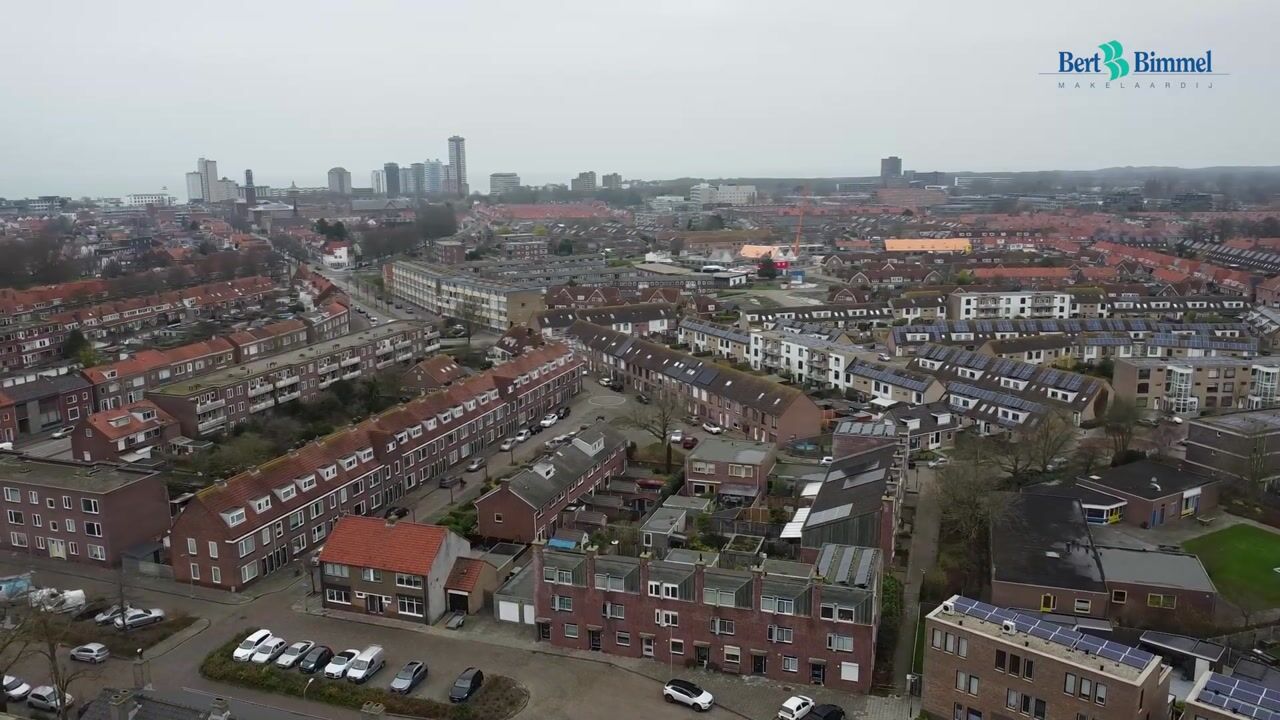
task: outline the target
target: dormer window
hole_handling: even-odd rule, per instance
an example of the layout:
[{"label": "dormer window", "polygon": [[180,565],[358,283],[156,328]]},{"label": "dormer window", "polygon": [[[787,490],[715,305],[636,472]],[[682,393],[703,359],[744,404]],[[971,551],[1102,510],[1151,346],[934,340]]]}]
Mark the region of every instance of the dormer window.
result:
[{"label": "dormer window", "polygon": [[222,513],[222,517],[229,527],[235,527],[245,522],[247,517],[244,508],[236,508]]},{"label": "dormer window", "polygon": [[275,490],[275,492],[282,502],[287,502],[296,496],[298,490],[292,485],[285,485]]},{"label": "dormer window", "polygon": [[413,425],[408,430],[408,436],[411,438],[419,438],[422,434],[422,429],[420,425]]},{"label": "dormer window", "polygon": [[[300,491],[304,492],[309,491],[315,488],[317,483],[315,475],[308,475],[297,480],[296,483]],[[287,499],[282,497],[282,500]]]},{"label": "dormer window", "polygon": [[260,514],[271,508],[271,501],[268,496],[264,496],[251,501],[255,512]]},{"label": "dormer window", "polygon": [[368,462],[372,460],[374,456],[374,454],[371,448],[365,448],[358,451],[357,456],[361,462]]},{"label": "dormer window", "polygon": [[426,430],[430,431],[435,429],[437,425],[437,421],[434,419],[427,419],[425,422]]},{"label": "dormer window", "polygon": [[469,400],[464,403],[466,411],[471,411],[475,410],[476,406],[476,402],[473,400]]},{"label": "dormer window", "polygon": [[335,464],[320,468],[318,471],[321,477],[325,480],[331,480],[335,478],[337,473],[337,468]]},{"label": "dormer window", "polygon": [[355,455],[340,459],[340,463],[344,470],[351,470],[356,467],[358,463]]}]

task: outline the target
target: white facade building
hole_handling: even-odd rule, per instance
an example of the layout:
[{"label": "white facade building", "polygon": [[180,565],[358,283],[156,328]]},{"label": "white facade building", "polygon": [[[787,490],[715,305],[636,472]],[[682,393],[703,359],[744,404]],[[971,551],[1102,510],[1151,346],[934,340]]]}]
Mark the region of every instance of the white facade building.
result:
[{"label": "white facade building", "polygon": [[757,191],[755,185],[744,185],[728,184],[712,185],[708,183],[701,183],[692,187],[690,191],[690,201],[700,205],[713,204],[746,205],[755,203],[757,198]]},{"label": "white facade building", "polygon": [[490,195],[499,195],[518,190],[520,186],[520,177],[515,173],[494,173],[490,175]]},{"label": "white facade building", "polygon": [[372,189],[375,194],[381,195],[386,193],[386,187],[385,172],[380,169],[372,171],[371,176],[371,185]]},{"label": "white facade building", "polygon": [[176,203],[176,198],[166,193],[138,193],[126,195],[123,199],[123,205],[127,207],[139,207],[152,205],[159,206],[170,206]]}]

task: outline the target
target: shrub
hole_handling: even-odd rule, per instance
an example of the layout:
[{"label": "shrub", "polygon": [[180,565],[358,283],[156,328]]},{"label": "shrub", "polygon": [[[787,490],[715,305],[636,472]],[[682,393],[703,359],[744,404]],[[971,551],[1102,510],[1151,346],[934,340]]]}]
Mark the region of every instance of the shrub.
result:
[{"label": "shrub", "polygon": [[[232,653],[237,644],[250,633],[243,631],[207,656],[200,666],[200,674],[208,679],[248,688],[301,697],[305,690],[308,699],[348,708],[359,709],[367,702],[383,703],[388,714],[443,720],[468,720],[479,718],[500,720],[511,716],[524,708],[528,698],[527,690],[512,679],[504,676],[487,676],[484,685],[465,705],[454,705],[430,699],[399,695],[368,685],[355,685],[343,680],[335,681],[319,676],[307,676],[297,672],[277,669],[273,664],[257,665],[232,661]],[[310,679],[316,680],[306,692]]]}]

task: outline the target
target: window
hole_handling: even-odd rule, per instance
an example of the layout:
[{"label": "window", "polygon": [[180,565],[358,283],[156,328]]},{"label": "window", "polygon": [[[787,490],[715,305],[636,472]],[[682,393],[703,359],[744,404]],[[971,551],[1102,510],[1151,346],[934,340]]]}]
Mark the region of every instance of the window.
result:
[{"label": "window", "polygon": [[102,537],[102,527],[100,523],[86,521],[84,524],[84,530],[85,534],[91,537]]},{"label": "window", "polygon": [[672,639],[670,643],[670,653],[673,655],[684,655],[684,641],[680,639]]},{"label": "window", "polygon": [[7,517],[9,525],[24,525],[25,523],[24,515],[23,511],[9,510],[7,512]]},{"label": "window", "polygon": [[1127,591],[1123,590],[1113,590],[1111,598],[1113,603],[1118,604],[1125,604],[1127,600]]},{"label": "window", "polygon": [[246,583],[257,577],[258,573],[258,567],[256,562],[251,562],[240,567],[241,580]]},{"label": "window", "polygon": [[1016,676],[1021,674],[1021,658],[1017,655],[1010,654],[1009,658],[1008,669],[1008,673]]},{"label": "window", "polygon": [[39,498],[38,491],[33,490],[29,492],[29,500],[30,504],[39,505]]},{"label": "window", "polygon": [[49,521],[49,527],[50,531],[57,532],[59,528],[58,522],[53,520]]},{"label": "window", "polygon": [[572,612],[573,608],[573,598],[569,596],[553,595],[553,610],[560,612]]},{"label": "window", "polygon": [[200,580],[200,567],[198,563],[190,563],[190,578],[193,580]]},{"label": "window", "polygon": [[[294,486],[290,485],[291,486],[284,486],[277,491],[282,502],[286,502],[296,497],[297,491]],[[267,498],[267,507],[270,508],[270,502]]]},{"label": "window", "polygon": [[70,496],[64,495],[62,498],[62,507],[65,509],[71,509],[72,505]]},{"label": "window", "polygon": [[713,617],[710,621],[710,629],[712,634],[731,635],[735,635],[736,626],[734,621],[726,619]]},{"label": "window", "polygon": [[425,606],[422,598],[413,596],[397,595],[397,608],[398,614],[419,617],[423,617],[425,612]]},{"label": "window", "polygon": [[793,643],[793,628],[770,625],[767,631],[767,638],[770,642],[783,643]]},{"label": "window", "polygon": [[724,662],[728,664],[739,664],[741,660],[740,647],[736,646],[730,646],[726,645],[724,648]]},{"label": "window", "polygon": [[1107,696],[1107,686],[1102,683],[1096,683],[1095,686],[1095,696],[1094,694],[1095,703],[1099,705],[1105,705]]},{"label": "window", "polygon": [[319,524],[312,528],[311,534],[313,543],[318,543],[322,541],[326,535],[327,532],[325,524]]},{"label": "window", "polygon": [[607,618],[618,619],[625,619],[625,607],[620,603],[603,602],[602,607],[602,615]]},{"label": "window", "polygon": [[350,595],[349,590],[332,588],[326,588],[326,601],[338,604],[350,604]]},{"label": "window", "polygon": [[1077,677],[1072,673],[1066,673],[1064,683],[1064,693],[1071,695],[1075,695]]},{"label": "window", "polygon": [[950,633],[945,633],[944,644],[944,650],[945,652],[954,654],[956,649],[956,643],[957,637]]},{"label": "window", "polygon": [[655,624],[664,627],[678,627],[678,612],[655,609]]},{"label": "window", "polygon": [[88,555],[90,559],[99,560],[105,560],[106,556],[104,547],[100,545],[90,544],[87,546],[88,550]]},{"label": "window", "polygon": [[1079,681],[1079,696],[1082,698],[1088,699],[1092,697],[1093,685],[1092,680],[1087,678],[1081,677]]},{"label": "window", "polygon": [[17,547],[24,548],[28,546],[26,535],[23,533],[11,532],[10,537],[10,541],[12,546]]},{"label": "window", "polygon": [[419,589],[423,588],[423,580],[421,576],[396,573],[396,585],[399,587]]},{"label": "window", "polygon": [[71,541],[73,542],[68,542],[68,554],[75,556],[79,554],[78,542]]},{"label": "window", "polygon": [[497,524],[503,524],[503,515],[500,513],[493,513],[493,522]]},{"label": "window", "polygon": [[563,633],[565,638],[575,639],[579,637],[578,625],[571,623],[565,623],[563,627]]},{"label": "window", "polygon": [[798,658],[793,656],[783,656],[782,661],[782,667],[785,672],[791,672],[793,673],[798,672]]},{"label": "window", "polygon": [[1047,707],[1045,701],[1041,699],[1035,699],[1032,714],[1033,718],[1037,720],[1045,720]]},{"label": "window", "polygon": [[1028,658],[1023,661],[1023,677],[1028,680],[1033,679],[1034,660]]},{"label": "window", "polygon": [[1056,610],[1056,597],[1051,594],[1043,594],[1041,597],[1041,612],[1050,612]]},{"label": "window", "polygon": [[622,577],[616,577],[601,573],[595,574],[595,588],[608,591],[625,591],[625,579]]},{"label": "window", "polygon": [[853,640],[852,636],[843,636],[832,633],[827,634],[827,649],[839,652],[853,652]]},{"label": "window", "polygon": [[615,645],[622,647],[630,647],[630,632],[617,632],[615,635]]},{"label": "window", "polygon": [[958,641],[957,650],[958,655],[963,658],[967,657],[967,637],[959,637]]},{"label": "window", "polygon": [[572,570],[559,569],[552,567],[544,567],[544,581],[552,583],[569,585],[573,584]]},{"label": "window", "polygon": [[271,508],[271,502],[269,497],[262,497],[253,501],[253,505],[255,512],[260,514],[263,513]]},{"label": "window", "polygon": [[[81,498],[82,511],[89,514],[99,514],[99,503],[97,499],[89,498]],[[241,513],[243,517],[243,511],[241,510]]]},{"label": "window", "polygon": [[995,668],[1001,672],[1005,671],[1007,663],[1007,653],[1002,650],[997,650],[995,658]]},{"label": "window", "polygon": [[[255,541],[254,536],[250,535],[238,542],[238,557],[242,558],[255,550]],[[88,532],[87,527],[90,524],[86,523],[86,532]]]},{"label": "window", "polygon": [[977,695],[979,690],[979,678],[974,675],[970,675],[962,671],[957,671],[956,676],[956,689],[971,695]]},{"label": "window", "polygon": [[671,583],[662,583],[662,597],[669,599],[679,599],[679,586]]},{"label": "window", "polygon": [[69,518],[65,520],[64,525],[65,531],[69,533],[76,533],[76,527],[75,520]]},{"label": "window", "polygon": [[35,538],[36,542],[36,548],[42,550],[46,548],[45,542],[45,538],[42,536],[38,536]]},{"label": "window", "polygon": [[296,529],[304,524],[305,518],[304,511],[299,510],[290,514],[288,519],[289,529],[292,530]]},{"label": "window", "polygon": [[1176,596],[1163,594],[1149,593],[1147,597],[1147,603],[1148,607],[1164,609],[1176,609]]},{"label": "window", "polygon": [[367,582],[381,583],[382,579],[381,571],[373,568],[363,568],[361,571],[361,579]]},{"label": "window", "polygon": [[221,571],[219,567],[215,565],[211,567],[210,580],[215,584],[221,584]]},{"label": "window", "polygon": [[1074,599],[1074,611],[1079,614],[1088,614],[1091,610],[1091,601],[1087,599]]},{"label": "window", "polygon": [[944,637],[943,631],[933,628],[931,638],[931,647],[935,649],[940,649],[943,647]]},{"label": "window", "polygon": [[1020,701],[1020,696],[1018,692],[1012,689],[1007,689],[1006,706],[1007,708],[1015,711],[1019,709]]},{"label": "window", "polygon": [[762,596],[761,601],[761,610],[765,612],[770,612],[779,614],[790,615],[794,614],[794,600],[769,596]]},{"label": "window", "polygon": [[4,499],[8,502],[21,502],[20,495],[20,491],[16,488],[6,487],[4,490]]},{"label": "window", "polygon": [[234,527],[245,522],[247,516],[245,512],[242,508],[237,508],[222,514],[229,527]]}]

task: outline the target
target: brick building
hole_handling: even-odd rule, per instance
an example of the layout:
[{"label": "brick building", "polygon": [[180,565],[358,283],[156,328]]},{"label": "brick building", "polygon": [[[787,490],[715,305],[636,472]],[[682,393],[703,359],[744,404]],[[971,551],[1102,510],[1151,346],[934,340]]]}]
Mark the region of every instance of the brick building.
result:
[{"label": "brick building", "polygon": [[1195,417],[1203,410],[1274,408],[1280,404],[1280,362],[1273,358],[1222,357],[1188,357],[1176,359],[1120,359],[1115,362],[1112,385],[1118,397],[1132,401],[1137,407]]},{"label": "brick building", "polygon": [[103,464],[35,459],[9,452],[0,452],[0,485],[3,489],[5,515],[0,530],[0,547],[14,553],[108,566],[117,566],[124,551],[159,541],[170,526],[169,494],[161,477],[153,472]]},{"label": "brick building", "polygon": [[762,676],[780,682],[823,685],[860,694],[870,690],[879,608],[881,557],[877,549],[834,545],[823,547],[815,564],[764,559],[744,568],[718,567],[713,564],[598,554],[593,546],[582,552],[551,550],[537,542],[533,557],[534,603],[539,638],[560,647],[597,651],[689,667],[702,666],[729,673]]},{"label": "brick building", "polygon": [[954,595],[926,616],[922,706],[928,717],[976,720],[1024,716],[1038,720],[1078,720],[1083,717],[1105,720],[1164,720],[1170,716],[1170,669],[1157,655],[1089,635],[1015,611]]},{"label": "brick building", "polygon": [[307,324],[298,319],[290,319],[234,333],[226,337],[234,348],[235,363],[244,363],[263,357],[275,355],[294,349],[308,345],[309,341]]},{"label": "brick building", "polygon": [[686,481],[681,492],[690,495],[713,495],[734,501],[750,504],[767,493],[769,477],[776,462],[777,447],[768,443],[735,440],[713,436],[703,440],[694,448],[686,453],[685,468]]},{"label": "brick building", "polygon": [[1280,417],[1274,409],[1232,413],[1189,420],[1186,442],[1186,461],[1188,465],[1206,474],[1241,478],[1254,483],[1264,483],[1274,487],[1276,478],[1280,475]]},{"label": "brick building", "polygon": [[84,462],[135,462],[169,450],[171,442],[181,434],[177,421],[147,399],[121,407],[95,413],[80,421],[71,437],[71,452],[74,459]]},{"label": "brick building", "polygon": [[230,367],[235,363],[234,346],[226,339],[214,338],[207,341],[189,344],[163,351],[147,349],[115,362],[84,369],[83,376],[93,384],[94,407],[98,411],[116,408],[142,400],[146,391],[166,384],[187,380]]},{"label": "brick building", "polygon": [[73,424],[93,412],[92,387],[88,381],[76,374],[65,374],[52,377],[40,376],[25,378],[8,378],[9,384],[0,387],[0,442],[14,442],[50,429]]}]

